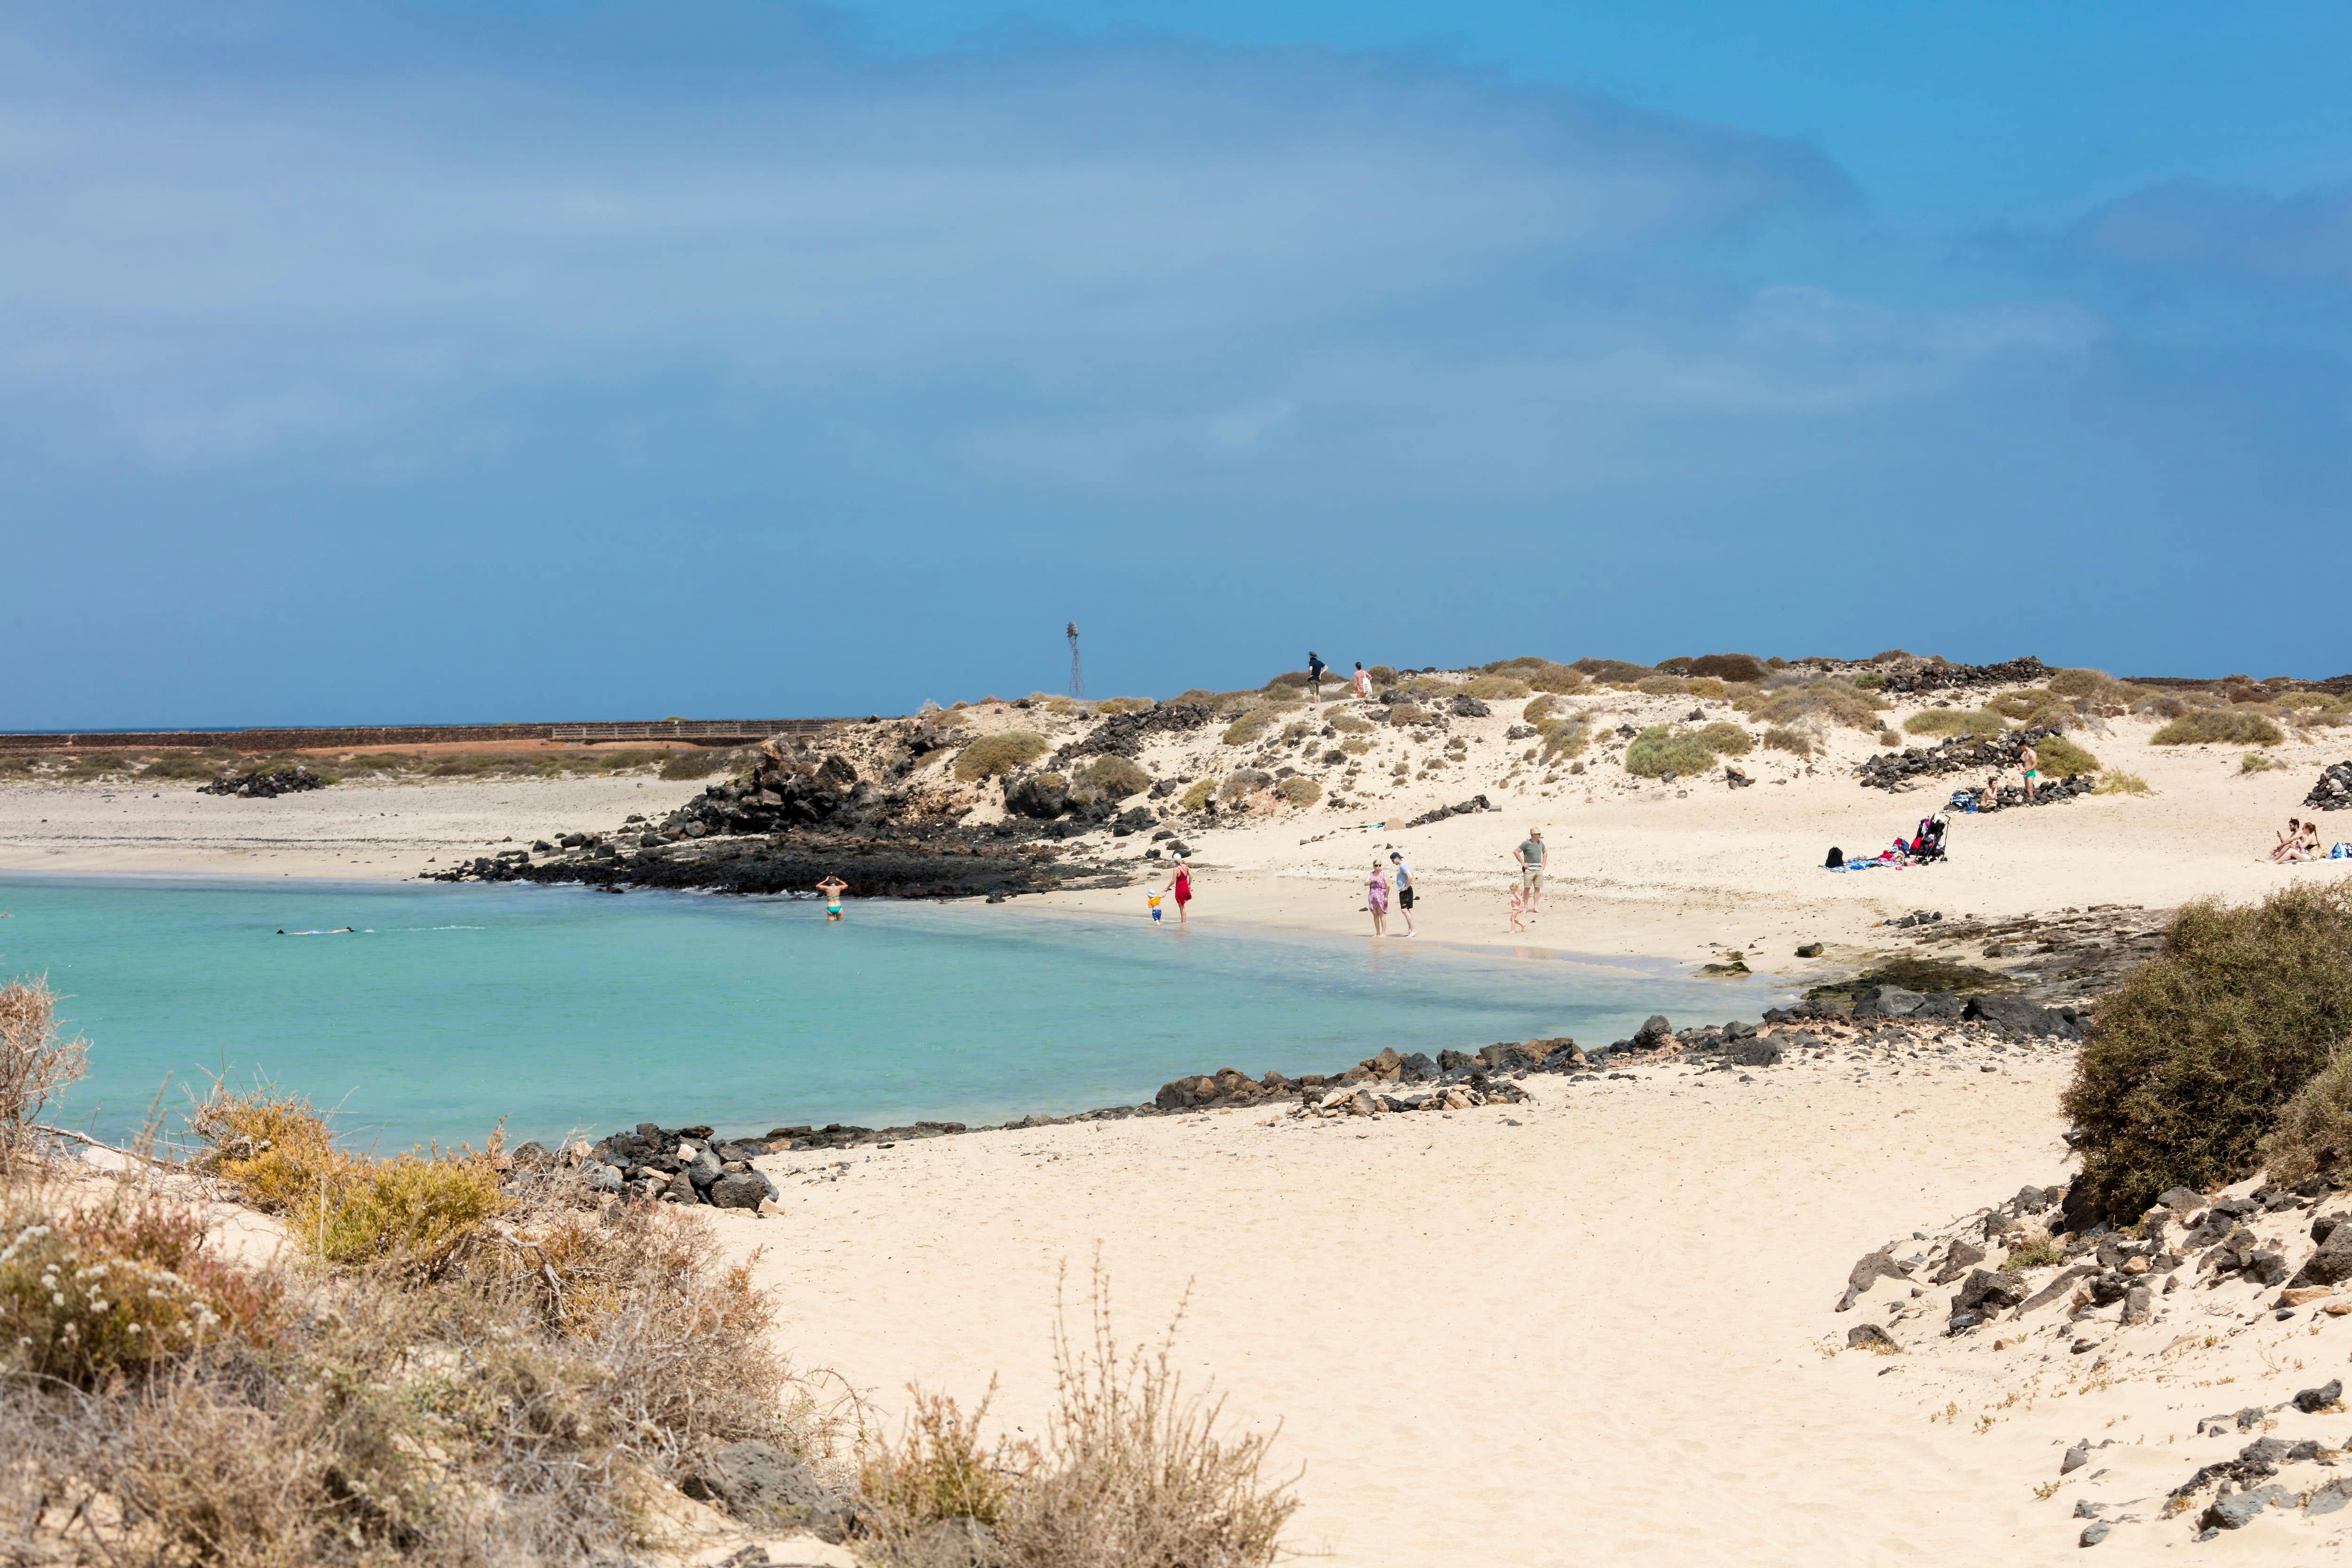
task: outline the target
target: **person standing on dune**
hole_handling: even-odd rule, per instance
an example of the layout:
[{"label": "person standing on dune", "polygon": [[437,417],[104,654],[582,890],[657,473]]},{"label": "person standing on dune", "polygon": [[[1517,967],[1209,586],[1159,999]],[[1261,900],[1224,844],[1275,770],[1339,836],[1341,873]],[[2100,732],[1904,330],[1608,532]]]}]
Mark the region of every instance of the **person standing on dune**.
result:
[{"label": "person standing on dune", "polygon": [[1307,669],[1309,686],[1315,700],[1320,701],[1320,683],[1328,668],[1320,658],[1318,654],[1311,650],[1308,655]]},{"label": "person standing on dune", "polygon": [[1354,694],[1359,699],[1368,699],[1370,694],[1370,679],[1360,661],[1355,661],[1351,685]]}]

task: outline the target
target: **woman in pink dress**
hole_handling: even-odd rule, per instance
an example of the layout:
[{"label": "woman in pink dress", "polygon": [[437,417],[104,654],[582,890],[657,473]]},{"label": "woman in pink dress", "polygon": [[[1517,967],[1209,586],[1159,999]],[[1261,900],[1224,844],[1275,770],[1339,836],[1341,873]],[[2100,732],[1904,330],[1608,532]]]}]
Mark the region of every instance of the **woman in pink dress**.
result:
[{"label": "woman in pink dress", "polygon": [[1389,904],[1390,885],[1385,868],[1375,858],[1368,883],[1367,906],[1371,913],[1375,937],[1385,936],[1385,921]]}]

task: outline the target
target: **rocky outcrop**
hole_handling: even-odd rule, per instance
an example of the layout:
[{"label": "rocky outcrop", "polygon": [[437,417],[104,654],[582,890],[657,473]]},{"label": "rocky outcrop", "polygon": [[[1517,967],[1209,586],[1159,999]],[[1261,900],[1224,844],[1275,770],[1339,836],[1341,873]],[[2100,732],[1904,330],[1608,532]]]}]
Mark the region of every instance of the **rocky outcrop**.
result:
[{"label": "rocky outcrop", "polygon": [[2312,789],[2302,801],[2305,807],[2326,811],[2352,809],[2352,760],[2327,765]]},{"label": "rocky outcrop", "polygon": [[2025,656],[1998,664],[1975,666],[1927,663],[1892,668],[1883,672],[1880,689],[1889,693],[1900,694],[2032,684],[2043,681],[2053,672],[2037,658]]},{"label": "rocky outcrop", "polygon": [[226,773],[199,787],[197,794],[250,798],[270,798],[288,794],[316,790],[325,786],[321,777],[307,766],[298,765],[279,768]]},{"label": "rocky outcrop", "polygon": [[[2003,731],[1996,735],[1951,737],[1929,748],[1910,747],[1874,755],[1857,767],[1856,777],[1864,786],[1893,791],[1916,788],[1924,778],[1972,773],[1976,778],[2016,773],[2021,750],[2030,742],[2043,741],[2061,732],[2045,727]],[[2027,801],[2021,784],[2003,785],[1998,804],[2002,807],[2054,803],[2091,793],[2096,783],[2088,775],[2074,775],[2064,779],[2046,778],[2039,781],[2033,800]]]}]

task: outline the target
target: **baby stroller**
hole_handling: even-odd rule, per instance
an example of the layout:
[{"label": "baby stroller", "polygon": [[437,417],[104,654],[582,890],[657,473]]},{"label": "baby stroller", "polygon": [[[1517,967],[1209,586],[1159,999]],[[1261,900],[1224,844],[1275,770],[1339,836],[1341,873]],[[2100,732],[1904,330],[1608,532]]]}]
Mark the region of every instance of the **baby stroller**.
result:
[{"label": "baby stroller", "polygon": [[1915,863],[1924,863],[1943,859],[1946,854],[1945,838],[1948,825],[1948,819],[1940,816],[1921,819],[1916,835],[1906,847],[1906,855]]}]

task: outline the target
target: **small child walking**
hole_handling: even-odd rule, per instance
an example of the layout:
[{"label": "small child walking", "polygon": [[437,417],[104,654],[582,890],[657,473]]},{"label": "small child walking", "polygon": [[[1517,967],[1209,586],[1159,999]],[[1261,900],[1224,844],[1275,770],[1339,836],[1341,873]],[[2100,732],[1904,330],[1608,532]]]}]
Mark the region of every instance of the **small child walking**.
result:
[{"label": "small child walking", "polygon": [[1519,884],[1514,881],[1508,889],[1508,904],[1509,930],[1514,932],[1524,932],[1526,929],[1522,921],[1524,900]]},{"label": "small child walking", "polygon": [[1160,888],[1154,882],[1147,884],[1145,894],[1150,920],[1153,923],[1160,923],[1162,919],[1161,900],[1163,896]]}]

